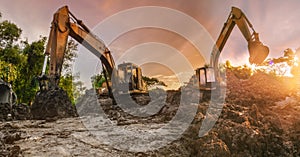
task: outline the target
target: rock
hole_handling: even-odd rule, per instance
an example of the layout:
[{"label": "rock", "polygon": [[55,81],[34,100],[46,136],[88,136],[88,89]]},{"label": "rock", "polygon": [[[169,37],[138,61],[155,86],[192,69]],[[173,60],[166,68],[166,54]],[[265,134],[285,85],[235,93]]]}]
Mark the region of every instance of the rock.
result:
[{"label": "rock", "polygon": [[12,112],[14,119],[19,120],[28,120],[32,118],[31,112],[30,110],[30,106],[26,105],[28,104],[23,104],[24,103],[20,104],[14,104],[12,107]]},{"label": "rock", "polygon": [[12,108],[9,103],[0,103],[0,121],[6,121],[10,118],[9,115],[10,114],[12,113]]},{"label": "rock", "polygon": [[9,156],[12,157],[18,157],[20,153],[21,150],[19,146],[14,146],[10,148]]}]

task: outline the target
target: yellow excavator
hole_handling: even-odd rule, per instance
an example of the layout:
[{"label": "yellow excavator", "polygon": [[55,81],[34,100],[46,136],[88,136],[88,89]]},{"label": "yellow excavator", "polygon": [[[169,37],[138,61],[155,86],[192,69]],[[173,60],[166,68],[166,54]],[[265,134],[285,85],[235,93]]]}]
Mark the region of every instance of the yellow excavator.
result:
[{"label": "yellow excavator", "polygon": [[[195,75],[198,85],[195,85],[201,90],[206,91],[210,91],[215,89],[220,86],[222,80],[220,75],[219,64],[219,57],[235,25],[237,25],[239,29],[248,43],[248,49],[250,57],[249,58],[249,62],[252,64],[261,64],[265,60],[269,53],[269,48],[260,42],[258,34],[254,29],[252,25],[248,19],[242,11],[239,8],[233,7],[228,18],[222,29],[220,34],[213,48],[211,55],[210,62],[210,66],[206,67],[202,67],[195,70],[197,75]],[[251,31],[249,31],[252,30],[252,34]]]},{"label": "yellow excavator", "polygon": [[[61,8],[54,14],[49,37],[46,49],[44,65],[42,71],[41,81],[40,85],[41,91],[56,88],[58,88],[59,81],[61,73],[67,42],[68,37],[70,36],[86,48],[101,60],[102,66],[104,71],[106,83],[108,94],[112,97],[113,90],[115,90],[119,93],[148,93],[147,88],[145,84],[142,79],[142,73],[141,68],[136,65],[132,63],[126,63],[118,65],[118,70],[115,66],[115,63],[112,56],[110,50],[106,46],[103,41],[93,34],[87,26],[83,24],[83,22],[75,17],[69,10],[67,6]],[[48,63],[48,58],[50,55],[50,59],[49,74],[45,75],[46,68]]]}]

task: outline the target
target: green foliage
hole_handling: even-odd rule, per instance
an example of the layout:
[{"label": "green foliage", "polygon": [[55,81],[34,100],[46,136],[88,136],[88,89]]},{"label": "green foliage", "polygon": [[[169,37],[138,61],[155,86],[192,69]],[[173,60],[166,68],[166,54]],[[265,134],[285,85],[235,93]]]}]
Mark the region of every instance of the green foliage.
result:
[{"label": "green foliage", "polygon": [[225,63],[226,70],[228,70],[232,71],[237,78],[242,79],[247,79],[251,77],[254,72],[251,68],[252,67],[250,67],[245,64],[242,66],[237,66],[235,67],[228,63],[230,63],[229,61]]},{"label": "green foliage", "polygon": [[17,66],[14,65],[10,63],[0,60],[0,79],[1,79],[7,82],[11,82],[16,79],[17,75]]},{"label": "green foliage", "polygon": [[75,59],[77,57],[77,53],[76,53],[78,49],[77,46],[78,48],[78,43],[72,39],[69,39],[67,45],[66,50],[64,55],[63,72],[61,73],[70,73],[72,69],[72,63]]},{"label": "green foliage", "polygon": [[24,61],[24,56],[21,54],[20,53],[21,50],[20,50],[19,46],[15,45],[16,46],[7,47],[3,49],[0,49],[0,58],[1,60],[11,64],[16,65],[22,64],[23,59]]},{"label": "green foliage", "polygon": [[13,89],[15,90],[18,97],[18,101],[24,103],[31,103],[39,89],[37,77],[38,76],[40,75],[41,69],[43,63],[44,55],[43,56],[46,38],[44,37],[37,41],[30,43],[32,44],[24,43],[24,48],[21,52],[22,55],[26,58],[23,63],[18,66],[19,75],[18,75],[17,79],[14,80]]},{"label": "green foliage", "polygon": [[164,82],[160,81],[156,78],[152,78],[145,76],[143,76],[143,79],[148,87],[156,85],[159,85],[167,87],[167,86]]},{"label": "green foliage", "polygon": [[93,87],[96,89],[100,88],[104,82],[106,82],[103,72],[101,74],[95,75],[91,77]]},{"label": "green foliage", "polygon": [[40,72],[41,64],[42,64],[44,47],[45,39],[41,39],[38,41],[34,42],[31,44],[26,43],[23,50],[19,46],[15,45],[11,47],[7,47],[0,50],[1,55],[0,60],[0,78],[8,82],[12,82],[13,89],[14,89],[18,97],[18,101],[22,103],[30,103],[33,99],[38,89],[38,86],[36,76],[38,76]]},{"label": "green foliage", "polygon": [[76,105],[75,104],[77,99],[83,94],[85,89],[87,89],[83,86],[83,82],[77,80],[79,77],[79,75],[75,75],[75,76],[69,73],[62,76],[61,76],[59,85],[63,90],[67,92],[68,96],[71,100],[72,104]]},{"label": "green foliage", "polygon": [[73,94],[73,76],[70,74],[66,74],[65,76],[61,76],[60,80],[59,85],[64,91],[66,91],[73,104],[75,103],[74,97]]},{"label": "green foliage", "polygon": [[59,88],[60,87],[66,91],[73,104],[75,104],[77,99],[78,98],[84,93],[85,89],[83,82],[79,81],[79,74],[74,76],[72,73],[72,64],[76,57],[77,57],[77,53],[76,53],[78,49],[77,50],[78,45],[73,39],[69,39],[67,45],[66,50],[64,56],[64,60],[62,70],[62,74],[60,78]]},{"label": "green foliage", "polygon": [[204,65],[205,68],[211,67],[210,64],[207,63],[205,64]]},{"label": "green foliage", "polygon": [[10,47],[12,46],[14,42],[18,41],[21,35],[22,31],[21,29],[17,27],[17,25],[6,20],[0,23],[0,46],[1,48]]},{"label": "green foliage", "polygon": [[[3,20],[5,21],[0,22],[0,78],[7,82],[11,82],[14,90],[17,94],[19,103],[25,103],[30,104],[33,100],[35,96],[39,89],[37,77],[40,76],[43,64],[44,58],[44,52],[46,40],[46,37],[42,37],[38,40],[28,44],[28,41],[21,41],[20,39],[22,31],[17,25],[7,20]],[[75,52],[78,44],[73,40],[69,40],[68,44],[66,49],[62,75],[60,83],[60,87],[66,90],[68,94],[74,103],[76,97],[84,91],[83,83],[79,81],[72,83],[75,79],[71,74],[71,64],[75,57],[77,56]]]}]

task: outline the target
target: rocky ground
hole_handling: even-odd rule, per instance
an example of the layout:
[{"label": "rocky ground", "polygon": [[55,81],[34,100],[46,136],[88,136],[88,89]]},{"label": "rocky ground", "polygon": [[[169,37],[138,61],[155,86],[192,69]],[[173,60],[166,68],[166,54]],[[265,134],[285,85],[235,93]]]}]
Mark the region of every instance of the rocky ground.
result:
[{"label": "rocky ground", "polygon": [[[293,80],[279,79],[259,72],[246,79],[239,79],[232,71],[227,71],[227,82],[226,97],[222,108],[209,108],[212,102],[204,102],[196,103],[187,101],[193,106],[186,105],[178,110],[188,111],[181,118],[189,117],[189,114],[196,114],[187,129],[181,130],[184,126],[180,122],[170,125],[166,130],[165,124],[169,123],[176,117],[182,94],[178,91],[170,91],[164,95],[160,93],[152,93],[155,98],[149,105],[155,106],[148,111],[143,107],[131,109],[132,114],[122,111],[122,107],[114,105],[110,99],[98,100],[93,91],[87,92],[86,99],[82,98],[78,103],[77,110],[79,117],[59,118],[53,118],[41,120],[20,120],[8,121],[0,123],[0,156],[126,156],[250,156],[300,156],[300,99],[297,95],[294,87],[287,85]],[[215,124],[203,137],[198,137],[200,127],[207,123]],[[169,142],[177,131],[182,132],[181,136]],[[184,109],[196,107],[197,112],[194,113]],[[157,113],[151,116],[136,116],[140,113],[146,114]],[[190,100],[198,95],[188,92]],[[146,101],[140,97],[135,101]],[[15,114],[22,118],[22,114],[15,113]],[[23,112],[25,107],[19,107]],[[216,115],[220,111],[220,116]]]}]

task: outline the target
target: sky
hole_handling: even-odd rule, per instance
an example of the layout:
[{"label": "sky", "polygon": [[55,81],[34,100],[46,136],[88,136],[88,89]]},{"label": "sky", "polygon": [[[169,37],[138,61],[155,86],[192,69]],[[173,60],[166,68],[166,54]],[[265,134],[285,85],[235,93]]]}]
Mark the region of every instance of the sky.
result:
[{"label": "sky", "polygon": [[[0,12],[3,14],[1,20],[8,20],[16,24],[23,30],[22,35],[23,39],[27,38],[30,41],[38,40],[41,36],[48,36],[53,15],[61,6],[68,5],[73,14],[84,22],[101,39],[106,43],[112,52],[117,63],[121,63],[127,61],[137,62],[142,68],[144,74],[148,76],[155,76],[167,82],[170,88],[174,87],[178,87],[181,83],[186,81],[187,77],[180,76],[190,76],[193,72],[193,70],[208,62],[192,41],[200,37],[204,30],[208,33],[212,41],[216,40],[228,16],[232,6],[240,8],[246,15],[252,24],[254,28],[260,35],[260,40],[269,47],[270,51],[269,57],[279,57],[283,55],[283,51],[287,48],[291,48],[297,50],[300,46],[300,10],[298,9],[300,5],[300,1],[296,0],[245,0],[241,1],[235,0],[188,0],[125,0],[87,0],[83,1],[77,0],[68,1],[64,0],[54,0],[50,1],[30,0],[23,1],[15,0],[0,0]],[[247,51],[247,43],[236,26],[229,38],[221,55],[221,61],[230,60],[232,64],[237,65],[247,64],[249,55]],[[168,8],[178,11],[187,16],[192,18],[203,27],[201,30],[195,30],[184,20],[177,21],[171,18],[165,19],[162,18],[167,17],[166,13],[160,12],[154,12],[154,16],[147,19],[143,19],[143,13],[136,12],[140,15],[131,15],[135,18],[120,18],[120,12],[144,6],[152,6]],[[80,46],[79,51],[79,55],[74,67],[75,71],[80,72],[82,81],[87,82],[91,74],[98,72],[99,66],[98,60]],[[119,35],[112,40],[110,40],[119,29],[127,26],[138,24],[141,19],[147,22],[151,21],[166,25],[171,21],[180,22],[175,24],[174,29],[183,31],[193,40],[189,40],[184,36],[177,32],[159,28],[151,28],[147,27],[134,29]],[[109,19],[117,19],[117,23],[108,25],[109,27],[104,29],[102,24],[110,22]],[[201,44],[212,46],[205,42]],[[178,16],[174,19],[180,19]],[[148,58],[149,63],[146,62]]]}]

